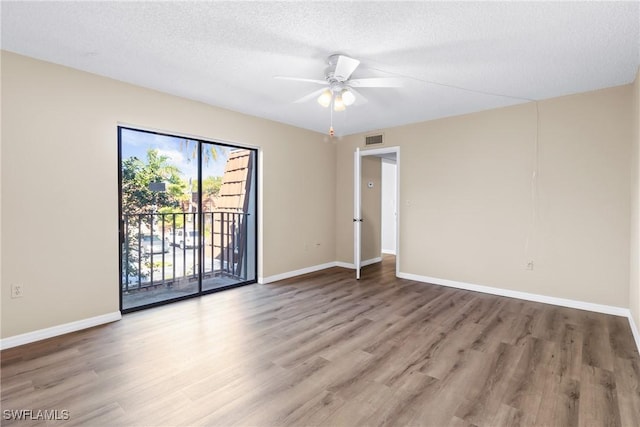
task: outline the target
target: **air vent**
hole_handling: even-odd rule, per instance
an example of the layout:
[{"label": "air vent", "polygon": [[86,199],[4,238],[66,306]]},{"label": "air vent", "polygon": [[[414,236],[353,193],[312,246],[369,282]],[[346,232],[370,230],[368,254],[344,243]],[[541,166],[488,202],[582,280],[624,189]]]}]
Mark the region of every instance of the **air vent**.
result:
[{"label": "air vent", "polygon": [[373,145],[383,144],[383,134],[377,134],[379,135],[374,135],[366,136],[365,139],[365,144],[366,146]]}]

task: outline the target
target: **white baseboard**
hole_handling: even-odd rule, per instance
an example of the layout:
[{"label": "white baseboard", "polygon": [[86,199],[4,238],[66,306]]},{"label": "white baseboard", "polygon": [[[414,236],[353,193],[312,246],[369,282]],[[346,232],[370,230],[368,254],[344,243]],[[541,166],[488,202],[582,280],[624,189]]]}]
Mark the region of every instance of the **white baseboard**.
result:
[{"label": "white baseboard", "polygon": [[382,248],[381,253],[384,254],[396,255],[396,251],[394,250],[387,249],[383,249]]},{"label": "white baseboard", "polygon": [[[258,284],[266,284],[313,272],[333,267],[340,267],[350,269],[355,269],[355,265],[351,263],[347,263],[338,261],[321,264],[301,269],[266,277],[258,277]],[[382,261],[382,256],[362,261],[361,265],[362,267],[380,262]]]},{"label": "white baseboard", "polygon": [[120,311],[110,313],[64,324],[34,331],[1,339],[0,342],[0,349],[4,350],[10,348],[65,334],[120,320],[122,317]]},{"label": "white baseboard", "polygon": [[412,280],[427,283],[462,289],[490,294],[549,304],[590,311],[627,317],[630,312],[627,308],[599,304],[567,299],[548,296],[487,286],[430,277],[400,272],[398,277]]},{"label": "white baseboard", "polygon": [[342,261],[336,261],[335,264],[335,266],[348,269],[355,269],[355,265],[352,263],[340,262]]},{"label": "white baseboard", "polygon": [[638,350],[640,353],[640,334],[632,316],[630,309],[622,307],[612,306],[561,298],[505,289],[467,283],[412,274],[399,272],[397,277],[416,281],[467,290],[531,301],[571,308],[625,317],[629,319],[630,327]]},{"label": "white baseboard", "polygon": [[[361,263],[361,267],[363,267],[380,262],[382,262],[382,257],[371,258],[373,259],[363,260]],[[347,263],[338,261],[334,263],[335,266],[350,269],[355,269],[355,265],[352,263]]]},{"label": "white baseboard", "polygon": [[301,275],[314,272],[329,268],[334,267],[338,264],[335,262],[331,262],[323,264],[317,265],[293,271],[283,273],[271,276],[258,278],[258,284],[265,284],[277,281],[282,280]]},{"label": "white baseboard", "polygon": [[[373,264],[377,263],[382,262],[382,257],[377,257],[367,260],[365,260],[361,262],[361,266],[364,267]],[[355,266],[354,267],[355,269]]]},{"label": "white baseboard", "polygon": [[638,327],[635,323],[634,319],[630,310],[629,311],[629,317],[628,315],[631,330],[638,350],[639,353],[640,351],[640,330],[639,332]]},{"label": "white baseboard", "polygon": [[[397,277],[425,283],[433,284],[496,295],[566,307],[626,317],[628,318],[633,337],[640,353],[640,332],[634,321],[631,311],[627,308],[592,303],[504,289],[418,275],[408,273],[398,272]],[[69,333],[120,320],[122,314],[118,311],[64,324],[14,336],[0,339],[0,350],[6,349]],[[355,268],[354,264],[337,261],[309,267],[264,278],[259,278],[258,283],[265,284],[333,267],[339,267],[351,269]],[[382,260],[378,257],[361,262],[363,266],[369,265]]]}]

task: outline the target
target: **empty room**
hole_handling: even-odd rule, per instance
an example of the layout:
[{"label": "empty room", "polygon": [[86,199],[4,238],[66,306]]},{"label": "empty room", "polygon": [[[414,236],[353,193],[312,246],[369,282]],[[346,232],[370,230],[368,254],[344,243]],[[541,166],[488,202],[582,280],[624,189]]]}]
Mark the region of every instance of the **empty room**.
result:
[{"label": "empty room", "polygon": [[1,1],[0,292],[1,426],[132,426],[640,426],[640,2],[380,2],[100,1]]}]

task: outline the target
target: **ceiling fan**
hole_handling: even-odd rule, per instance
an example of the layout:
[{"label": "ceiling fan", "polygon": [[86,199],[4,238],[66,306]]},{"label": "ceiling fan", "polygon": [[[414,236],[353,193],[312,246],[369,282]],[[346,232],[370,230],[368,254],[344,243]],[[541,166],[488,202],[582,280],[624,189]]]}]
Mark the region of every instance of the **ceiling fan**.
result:
[{"label": "ceiling fan", "polygon": [[334,111],[344,111],[346,107],[355,103],[364,103],[368,100],[355,88],[388,88],[401,87],[402,83],[400,79],[391,77],[387,78],[367,78],[349,79],[360,63],[359,60],[340,54],[334,54],[328,57],[327,62],[328,66],[325,71],[325,80],[280,76],[276,76],[277,79],[297,81],[321,84],[325,87],[312,92],[293,102],[296,103],[302,103],[316,97],[319,104],[326,108],[333,104]]}]

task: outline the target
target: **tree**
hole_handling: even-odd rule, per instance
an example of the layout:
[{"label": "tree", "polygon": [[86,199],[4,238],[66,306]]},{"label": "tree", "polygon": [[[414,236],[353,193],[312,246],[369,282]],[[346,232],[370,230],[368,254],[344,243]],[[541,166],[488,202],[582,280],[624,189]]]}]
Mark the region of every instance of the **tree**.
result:
[{"label": "tree", "polygon": [[[127,222],[127,231],[123,247],[124,259],[123,272],[127,272],[130,277],[146,277],[146,273],[138,268],[140,234],[144,233],[153,223],[160,224],[156,221],[152,221],[153,215],[146,215],[168,210],[179,212],[179,201],[186,196],[187,184],[182,178],[180,169],[169,163],[169,158],[159,154],[158,150],[149,149],[146,154],[146,162],[136,157],[131,157],[122,161],[122,213]],[[155,192],[150,189],[150,183],[166,182],[167,186],[165,192]],[[181,220],[183,216],[177,216]],[[167,219],[172,219],[170,215]]]},{"label": "tree", "polygon": [[222,183],[222,177],[214,176],[209,176],[203,180],[202,185],[202,192],[205,197],[218,197]]},{"label": "tree", "polygon": [[[177,167],[168,163],[169,157],[160,155],[156,149],[148,149],[146,163],[136,157],[125,159],[122,163],[122,206],[123,214],[137,214],[152,213],[160,207],[178,207],[180,199],[185,197],[187,185],[181,177],[181,172]],[[149,184],[158,182],[167,182],[166,192],[155,192],[150,189]]]},{"label": "tree", "polygon": [[[203,143],[202,158],[205,165],[208,166],[210,161],[216,161],[218,157],[219,152],[225,153],[226,151],[225,147],[218,146],[208,143]],[[185,139],[180,141],[180,147],[181,151],[185,154],[188,161],[197,159],[198,151],[198,142]]]},{"label": "tree", "polygon": [[[178,229],[183,228],[184,222],[184,217],[183,212],[181,208],[171,207],[161,207],[158,211],[158,213],[162,214],[163,226],[166,228],[171,228]],[[177,215],[170,215],[175,214]]]}]

